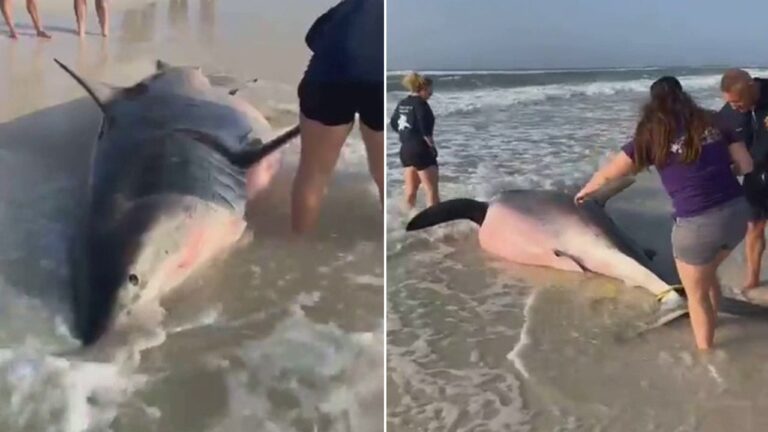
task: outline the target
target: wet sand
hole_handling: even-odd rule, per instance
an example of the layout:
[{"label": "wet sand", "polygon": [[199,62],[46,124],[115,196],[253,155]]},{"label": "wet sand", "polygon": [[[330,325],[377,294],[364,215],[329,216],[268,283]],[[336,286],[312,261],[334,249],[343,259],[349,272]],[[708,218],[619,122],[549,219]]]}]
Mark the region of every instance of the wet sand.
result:
[{"label": "wet sand", "polygon": [[[721,315],[715,348],[711,353],[696,352],[689,323],[687,317],[634,337],[655,301],[643,288],[629,288],[617,281],[597,275],[583,275],[507,263],[480,250],[474,225],[460,222],[410,236],[397,233],[408,218],[396,218],[390,225],[388,260],[388,273],[388,429],[400,431],[476,430],[543,431],[630,431],[673,430],[680,431],[763,430],[767,424],[768,392],[763,384],[768,371],[762,360],[768,352],[763,342],[768,326],[768,319],[750,319]],[[663,273],[670,270],[669,232],[671,225],[667,200],[656,177],[643,175],[641,182],[612,200],[608,211],[644,247],[656,249],[658,270]],[[744,259],[742,245],[719,272],[728,295],[742,282]]]},{"label": "wet sand", "polygon": [[303,35],[313,20],[335,1],[171,0],[113,4],[111,37],[101,38],[92,3],[88,4],[88,36],[81,41],[74,33],[74,16],[68,3],[40,4],[42,21],[54,39],[46,41],[31,37],[26,12],[17,4],[14,13],[21,39],[0,38],[0,228],[5,233],[0,240],[0,406],[0,429],[10,431],[156,430],[213,431],[267,430],[326,431],[381,430],[383,419],[383,376],[383,308],[382,219],[375,187],[368,175],[362,143],[354,133],[343,153],[315,234],[300,240],[288,235],[288,194],[296,163],[298,142],[286,149],[285,163],[266,198],[248,212],[254,239],[248,245],[190,279],[178,293],[162,302],[168,313],[162,327],[165,341],[158,346],[145,339],[138,367],[118,361],[103,362],[54,355],[74,345],[67,332],[68,308],[66,246],[87,175],[89,151],[97,132],[99,112],[80,87],[53,63],[54,56],[88,77],[117,85],[130,85],[153,71],[155,59],[183,65],[197,65],[227,87],[258,78],[260,82],[243,89],[240,95],[266,114],[276,131],[294,124],[297,117],[296,87],[309,57]]}]

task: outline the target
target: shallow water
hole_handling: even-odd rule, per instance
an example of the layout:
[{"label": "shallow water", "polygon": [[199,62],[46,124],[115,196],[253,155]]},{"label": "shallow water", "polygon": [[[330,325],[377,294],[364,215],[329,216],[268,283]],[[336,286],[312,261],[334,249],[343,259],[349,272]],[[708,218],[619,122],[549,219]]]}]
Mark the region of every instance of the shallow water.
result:
[{"label": "shallow water", "polygon": [[[89,150],[97,133],[98,111],[82,90],[51,60],[56,57],[87,76],[118,85],[132,84],[150,73],[157,57],[173,64],[199,65],[228,87],[259,77],[260,81],[243,89],[239,94],[265,113],[277,130],[290,126],[297,118],[296,86],[309,56],[302,38],[311,21],[335,2],[215,0],[171,0],[114,6],[110,39],[90,35],[82,42],[71,33],[74,23],[69,8],[40,6],[44,24],[55,38],[39,42],[20,24],[23,36],[18,42],[0,39],[0,229],[0,341],[0,430],[7,431],[273,431],[326,431],[383,430],[383,270],[382,217],[375,188],[368,176],[362,143],[355,133],[344,150],[315,234],[301,240],[288,236],[289,192],[298,153],[298,142],[286,149],[284,166],[264,199],[248,210],[253,240],[187,281],[177,292],[161,301],[165,315],[160,328],[137,328],[123,343],[104,343],[85,355],[71,354],[74,343],[68,332],[69,319],[66,250],[87,173]],[[89,32],[98,29],[94,13],[89,9]],[[28,18],[20,7],[15,16],[21,24]]]},{"label": "shallow water", "polygon": [[[388,431],[678,431],[763,430],[768,426],[765,355],[768,351],[763,342],[768,322],[722,316],[714,352],[704,356],[695,351],[687,318],[638,336],[633,336],[654,301],[648,292],[601,276],[574,274],[505,263],[479,250],[476,226],[465,220],[410,234],[403,229],[411,214],[402,210],[402,181],[395,137],[390,133],[388,144],[388,318]],[[562,190],[581,184],[608,154],[626,142],[643,97],[654,78],[667,73],[674,73],[703,105],[719,108],[717,85],[720,71],[701,68],[505,73],[435,72],[435,95],[430,102],[437,116],[436,139],[439,151],[441,197],[486,199],[507,188],[550,188]],[[671,206],[654,173],[650,173],[609,203],[609,214],[644,247],[657,249],[659,272],[669,271],[671,256],[669,244]],[[744,264],[740,248],[726,263],[721,272],[726,291],[740,283]],[[388,77],[388,114],[401,96],[398,74]]]}]

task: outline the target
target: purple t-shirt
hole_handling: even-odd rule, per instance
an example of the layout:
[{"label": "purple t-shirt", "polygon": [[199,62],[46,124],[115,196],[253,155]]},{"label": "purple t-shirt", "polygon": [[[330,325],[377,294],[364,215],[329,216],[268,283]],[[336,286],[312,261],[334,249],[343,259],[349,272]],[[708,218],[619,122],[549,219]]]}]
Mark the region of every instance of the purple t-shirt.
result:
[{"label": "purple t-shirt", "polygon": [[[695,216],[743,195],[742,187],[731,169],[731,159],[728,146],[739,140],[726,129],[710,128],[706,133],[699,159],[689,164],[683,163],[680,159],[682,155],[681,147],[686,136],[682,133],[670,148],[671,155],[664,168],[658,169],[664,188],[672,200],[675,211],[675,217],[688,217]],[[635,151],[634,141],[631,141],[621,148],[634,161]]]}]

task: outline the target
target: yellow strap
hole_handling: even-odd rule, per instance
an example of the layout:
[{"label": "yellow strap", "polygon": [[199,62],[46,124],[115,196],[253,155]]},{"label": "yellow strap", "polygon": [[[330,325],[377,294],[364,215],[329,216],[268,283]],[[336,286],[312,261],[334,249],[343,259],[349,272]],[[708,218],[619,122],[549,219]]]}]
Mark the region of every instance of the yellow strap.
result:
[{"label": "yellow strap", "polygon": [[670,287],[666,290],[660,293],[656,296],[657,301],[663,301],[664,297],[666,297],[669,293],[674,292],[675,292],[677,288],[683,288],[683,284],[679,284],[675,285],[670,285]]}]

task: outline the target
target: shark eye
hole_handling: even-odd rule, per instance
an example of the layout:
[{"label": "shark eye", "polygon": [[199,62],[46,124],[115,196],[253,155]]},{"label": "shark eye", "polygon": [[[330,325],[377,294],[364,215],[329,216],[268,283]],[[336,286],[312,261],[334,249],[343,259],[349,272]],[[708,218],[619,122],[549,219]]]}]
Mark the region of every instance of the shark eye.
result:
[{"label": "shark eye", "polygon": [[138,286],[140,281],[137,275],[132,273],[128,276],[128,280],[130,284],[134,286]]}]

